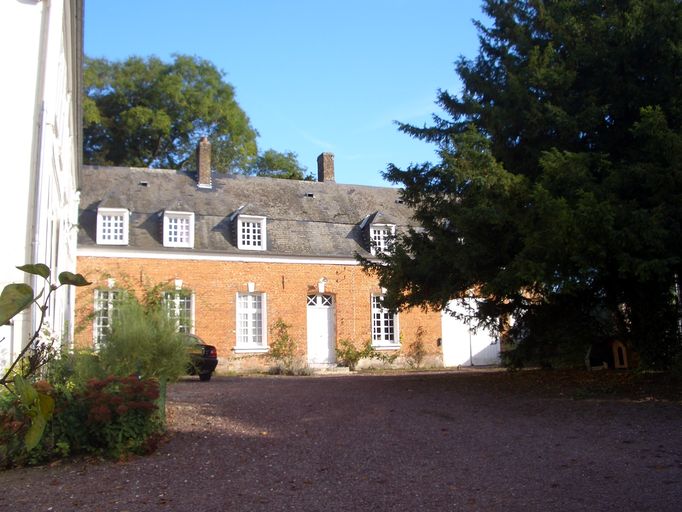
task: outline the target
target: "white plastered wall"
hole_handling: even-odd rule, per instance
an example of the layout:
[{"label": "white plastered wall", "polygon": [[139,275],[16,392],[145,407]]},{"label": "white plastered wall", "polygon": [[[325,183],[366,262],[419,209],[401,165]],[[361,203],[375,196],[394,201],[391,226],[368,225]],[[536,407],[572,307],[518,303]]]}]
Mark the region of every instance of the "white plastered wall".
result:
[{"label": "white plastered wall", "polygon": [[[33,282],[14,267],[26,263],[44,263],[53,268],[55,275],[64,270],[74,271],[78,198],[77,187],[78,153],[76,131],[79,124],[73,69],[80,62],[73,62],[72,50],[74,14],[69,0],[3,0],[0,4],[0,60],[4,68],[4,78],[0,83],[0,141],[4,161],[0,167],[0,218],[2,223],[3,249],[0,253],[0,288],[11,282],[26,282],[35,286],[41,281]],[[27,341],[37,322],[37,312],[16,316],[11,325],[0,327],[0,367],[4,367]],[[71,291],[63,289],[57,294],[48,311],[48,322],[56,335],[69,334],[72,305]]]}]

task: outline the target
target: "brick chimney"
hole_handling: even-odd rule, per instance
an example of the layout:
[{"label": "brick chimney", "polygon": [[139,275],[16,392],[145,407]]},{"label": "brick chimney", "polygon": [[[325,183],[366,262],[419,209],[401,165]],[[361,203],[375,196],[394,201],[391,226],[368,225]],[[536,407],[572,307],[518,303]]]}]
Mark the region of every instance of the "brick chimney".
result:
[{"label": "brick chimney", "polygon": [[211,169],[211,145],[207,137],[203,137],[197,146],[196,157],[197,162],[198,186],[200,188],[212,188]]},{"label": "brick chimney", "polygon": [[319,155],[317,159],[318,169],[318,182],[335,182],[334,169],[334,154],[326,152]]}]

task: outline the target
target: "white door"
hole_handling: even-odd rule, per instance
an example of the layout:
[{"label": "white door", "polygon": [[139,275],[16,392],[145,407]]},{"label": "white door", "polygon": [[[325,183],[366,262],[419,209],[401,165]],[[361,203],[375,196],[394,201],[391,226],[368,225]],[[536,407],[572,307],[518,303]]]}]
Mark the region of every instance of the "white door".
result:
[{"label": "white door", "polygon": [[334,299],[333,295],[325,294],[317,294],[307,296],[307,334],[308,364],[313,365],[327,365],[334,364],[336,361],[335,344],[336,346],[335,333],[335,312]]},{"label": "white door", "polygon": [[448,308],[457,314],[466,315],[463,319],[457,318],[444,311],[442,315],[442,343],[443,363],[445,367],[488,365],[500,364],[500,347],[496,333],[492,333],[482,328],[475,329],[475,320],[468,324],[467,317],[471,319],[473,314],[471,308],[475,306],[473,299],[464,299],[449,302]]}]

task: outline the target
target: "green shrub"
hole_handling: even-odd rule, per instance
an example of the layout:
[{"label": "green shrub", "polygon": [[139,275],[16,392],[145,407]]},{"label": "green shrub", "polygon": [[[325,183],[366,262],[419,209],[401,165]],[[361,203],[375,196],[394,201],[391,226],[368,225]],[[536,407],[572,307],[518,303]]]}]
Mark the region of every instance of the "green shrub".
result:
[{"label": "green shrub", "polygon": [[0,467],[6,468],[15,465],[15,461],[20,462],[28,457],[23,440],[30,425],[28,419],[21,412],[19,405],[19,400],[17,396],[3,390],[0,393]]},{"label": "green shrub", "polygon": [[33,386],[37,393],[43,396],[49,397],[49,401],[54,405],[54,412],[47,417],[40,436],[30,443],[26,443],[26,438],[30,436],[31,429],[35,429],[35,421],[32,415],[36,411],[23,405],[21,396],[6,391],[0,393],[0,467],[8,468],[10,467],[41,463],[56,458],[53,447],[54,443],[54,425],[60,421],[61,408],[58,398],[60,394],[56,392],[50,384],[45,381],[38,381]]},{"label": "green shrub", "polygon": [[159,397],[159,387],[157,381],[138,379],[135,375],[127,377],[116,377],[112,376],[102,380],[93,380],[88,385],[84,397],[85,409],[87,413],[85,424],[91,449],[116,458],[134,454],[146,453],[155,448],[155,441],[163,429],[158,412],[156,401]]},{"label": "green shrub", "polygon": [[368,343],[361,349],[356,348],[354,344],[349,339],[340,339],[339,345],[336,349],[337,361],[340,366],[345,366],[354,371],[358,362],[363,358],[367,357],[372,350],[373,350],[370,343]]},{"label": "green shrub", "polygon": [[104,369],[97,353],[89,349],[71,351],[67,350],[62,351],[59,355],[47,364],[45,368],[45,377],[55,389],[59,391],[63,390],[72,392],[84,390],[88,382],[94,379],[101,379],[105,377],[106,373]]},{"label": "green shrub", "polygon": [[397,354],[385,354],[378,351],[371,345],[371,341],[366,342],[362,349],[358,349],[353,342],[347,339],[343,339],[339,341],[339,346],[336,350],[337,359],[339,366],[347,366],[351,371],[355,370],[358,363],[361,359],[376,359],[389,364],[395,361]]},{"label": "green shrub", "polygon": [[296,354],[296,341],[290,335],[288,331],[290,325],[286,324],[282,319],[278,319],[273,325],[271,329],[272,335],[272,339],[268,356],[275,364],[269,368],[269,373],[273,374],[292,375],[309,375],[311,371],[307,364]]},{"label": "green shrub", "polygon": [[405,358],[407,365],[411,368],[420,368],[421,365],[426,354],[426,349],[423,342],[424,330],[420,325],[415,332],[415,339],[407,348],[405,354]]},{"label": "green shrub", "polygon": [[176,320],[171,318],[159,302],[145,300],[146,308],[131,294],[127,294],[121,301],[116,313],[113,317],[110,330],[103,340],[99,355],[103,367],[108,374],[119,375],[136,375],[142,379],[156,379],[159,383],[160,389],[159,408],[162,423],[165,427],[165,407],[166,383],[175,380],[185,374],[190,363],[190,357],[184,334],[178,333]]},{"label": "green shrub", "polygon": [[144,379],[154,379],[172,381],[185,374],[190,359],[183,335],[177,332],[175,320],[171,319],[163,308],[157,306],[146,309],[132,296],[128,295],[121,302],[113,318],[109,332],[104,338],[99,353],[99,357],[103,367],[108,374],[119,375],[137,375]]},{"label": "green shrub", "polygon": [[306,363],[299,358],[297,358],[290,364],[286,366],[280,362],[276,362],[268,368],[268,373],[272,375],[279,375],[302,376],[312,375],[313,371]]},{"label": "green shrub", "polygon": [[124,377],[111,376],[104,379],[92,380],[85,385],[84,389],[73,392],[66,387],[59,390],[53,389],[46,383],[37,383],[36,387],[51,396],[55,403],[55,411],[48,423],[39,444],[33,449],[27,449],[23,439],[31,424],[17,397],[6,393],[0,394],[0,467],[8,467],[43,463],[57,458],[82,455],[100,455],[116,458],[124,458],[132,454],[142,454],[150,452],[155,448],[163,428],[156,401],[159,395],[159,384],[153,380],[140,380],[136,376]]}]

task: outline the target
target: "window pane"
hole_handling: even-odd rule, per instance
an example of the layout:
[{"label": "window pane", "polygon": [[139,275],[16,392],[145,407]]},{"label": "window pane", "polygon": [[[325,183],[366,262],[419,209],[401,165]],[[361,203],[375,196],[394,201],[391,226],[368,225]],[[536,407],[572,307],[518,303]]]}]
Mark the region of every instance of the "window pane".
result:
[{"label": "window pane", "polygon": [[372,298],[372,341],[377,344],[385,343],[386,344],[397,344],[397,339],[395,331],[395,315],[390,313],[388,309],[383,308],[381,302],[384,297],[373,295]]},{"label": "window pane", "polygon": [[115,313],[115,305],[120,293],[116,290],[96,290],[94,307],[95,311],[94,328],[93,336],[95,346],[99,345],[110,329],[113,316]]},{"label": "window pane", "polygon": [[264,220],[239,220],[239,242],[241,247],[262,248],[264,244],[263,241],[263,228]]},{"label": "window pane", "polygon": [[163,298],[165,307],[168,313],[169,317],[176,320],[178,331],[184,333],[191,333],[192,323],[192,294],[185,292],[165,292]]},{"label": "window pane", "polygon": [[102,231],[101,238],[106,241],[123,241],[124,237],[123,229],[124,227],[122,215],[102,215],[102,224],[101,222]]},{"label": "window pane", "polygon": [[238,294],[237,299],[237,345],[259,347],[264,346],[264,340],[263,331],[264,327],[263,310],[263,294],[257,293],[252,294]]},{"label": "window pane", "polygon": [[192,217],[189,215],[177,215],[167,214],[165,220],[165,243],[171,245],[189,245],[191,241]]}]

